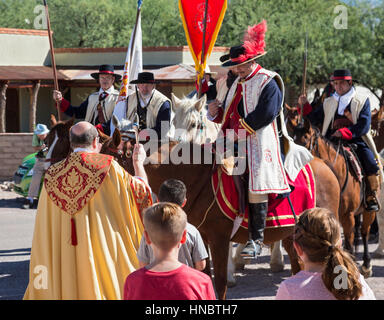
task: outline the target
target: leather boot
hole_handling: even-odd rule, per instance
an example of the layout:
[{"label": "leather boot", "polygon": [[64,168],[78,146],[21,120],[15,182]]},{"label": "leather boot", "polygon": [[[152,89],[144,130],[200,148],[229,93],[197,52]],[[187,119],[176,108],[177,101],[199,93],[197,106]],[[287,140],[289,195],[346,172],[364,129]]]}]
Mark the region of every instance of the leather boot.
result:
[{"label": "leather boot", "polygon": [[268,205],[267,201],[264,203],[253,203],[249,204],[248,228],[249,232],[249,240],[241,253],[244,258],[254,258],[261,254],[262,244],[263,246],[264,232],[265,227]]},{"label": "leather boot", "polygon": [[380,179],[378,175],[369,175],[371,176],[367,176],[366,197],[366,210],[369,211],[378,211],[380,208],[379,202],[377,197],[379,189],[379,183],[380,185],[379,179]]}]

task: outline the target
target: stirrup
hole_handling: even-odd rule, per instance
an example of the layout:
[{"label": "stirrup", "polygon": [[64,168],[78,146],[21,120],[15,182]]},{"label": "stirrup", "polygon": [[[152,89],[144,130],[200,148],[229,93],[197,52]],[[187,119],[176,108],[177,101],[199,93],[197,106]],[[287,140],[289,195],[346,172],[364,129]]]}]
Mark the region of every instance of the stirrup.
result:
[{"label": "stirrup", "polygon": [[372,201],[367,202],[365,206],[366,211],[372,212],[376,212],[380,210],[380,205],[376,201],[370,200]]},{"label": "stirrup", "polygon": [[256,257],[260,255],[262,250],[262,242],[261,242],[257,240],[256,241],[252,240],[248,240],[246,245],[240,254],[243,258],[248,259],[256,258]]},{"label": "stirrup", "polygon": [[378,200],[376,195],[372,195],[371,193],[370,197],[373,197],[370,199],[365,201],[365,209],[370,212],[375,212],[380,210],[381,208],[380,202]]}]

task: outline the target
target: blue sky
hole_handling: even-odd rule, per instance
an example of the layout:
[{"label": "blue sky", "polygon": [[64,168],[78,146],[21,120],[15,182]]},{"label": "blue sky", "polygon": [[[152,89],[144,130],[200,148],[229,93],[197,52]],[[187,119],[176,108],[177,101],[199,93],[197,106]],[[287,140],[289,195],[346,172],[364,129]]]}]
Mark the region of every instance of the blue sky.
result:
[{"label": "blue sky", "polygon": [[[382,3],[384,0],[369,0],[370,3],[375,6],[378,5],[382,4]],[[355,2],[357,0],[340,0],[343,2],[347,4],[350,4]]]}]

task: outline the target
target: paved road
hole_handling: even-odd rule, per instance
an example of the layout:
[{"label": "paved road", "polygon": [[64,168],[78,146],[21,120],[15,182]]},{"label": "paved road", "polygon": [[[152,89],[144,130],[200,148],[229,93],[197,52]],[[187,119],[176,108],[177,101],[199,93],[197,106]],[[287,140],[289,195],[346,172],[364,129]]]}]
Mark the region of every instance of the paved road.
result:
[{"label": "paved road", "polygon": [[[0,300],[18,300],[22,298],[28,282],[29,263],[33,232],[36,210],[28,209],[20,209],[24,199],[13,192],[0,190]],[[290,276],[288,255],[285,255],[285,270],[279,273],[272,273],[269,269],[269,251],[265,248],[257,264],[246,265],[245,270],[237,273],[237,286],[233,288],[228,289],[227,296],[228,299],[248,299],[253,300],[274,299],[277,290],[280,283],[285,279]],[[373,290],[377,299],[384,300],[384,259],[372,259],[373,267],[373,277],[366,280]],[[377,246],[377,244],[370,244],[371,253]],[[358,263],[362,261],[362,254],[358,253]]]}]

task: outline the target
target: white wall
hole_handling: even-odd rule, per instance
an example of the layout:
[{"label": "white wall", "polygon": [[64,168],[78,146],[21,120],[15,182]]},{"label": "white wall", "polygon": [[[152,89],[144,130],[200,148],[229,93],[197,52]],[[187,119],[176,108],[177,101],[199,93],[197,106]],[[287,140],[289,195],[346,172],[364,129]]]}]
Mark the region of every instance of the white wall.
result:
[{"label": "white wall", "polygon": [[48,36],[31,35],[23,34],[4,34],[0,33],[0,66],[42,66],[48,63],[50,64],[49,49],[50,51]]}]

